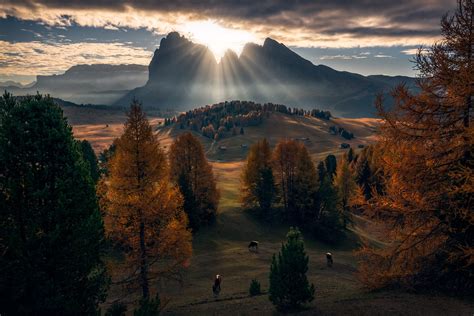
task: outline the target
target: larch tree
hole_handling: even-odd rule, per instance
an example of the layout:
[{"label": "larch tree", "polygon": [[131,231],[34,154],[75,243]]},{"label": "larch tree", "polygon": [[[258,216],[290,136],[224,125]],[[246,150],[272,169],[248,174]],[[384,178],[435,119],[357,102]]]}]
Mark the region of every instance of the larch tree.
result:
[{"label": "larch tree", "polygon": [[273,175],[272,158],[272,154],[270,146],[267,140],[265,139],[259,141],[250,148],[241,176],[241,180],[242,204],[247,208],[252,208],[257,207],[263,214],[267,214],[276,198],[276,189]]},{"label": "larch tree", "polygon": [[275,178],[283,204],[287,218],[294,221],[302,226],[308,217],[314,217],[315,215],[311,214],[315,209],[318,186],[316,169],[306,148],[303,143],[293,140],[282,140],[276,145],[273,155]]},{"label": "larch tree", "polygon": [[318,177],[316,169],[307,149],[301,142],[297,154],[297,159],[296,164],[297,164],[295,176],[295,192],[294,196],[295,200],[295,208],[293,217],[299,225],[304,226],[318,216],[317,206],[318,194]]},{"label": "larch tree", "polygon": [[474,162],[473,158],[474,136],[473,111],[472,106],[474,91],[474,5],[472,0],[460,0],[454,14],[444,16],[441,23],[442,40],[428,49],[420,49],[415,61],[420,74],[418,81],[419,93],[413,94],[403,85],[396,88],[392,93],[395,103],[391,110],[384,109],[382,96],[378,98],[376,105],[384,121],[381,127],[381,150],[387,176],[385,194],[376,197],[376,202],[370,210],[374,216],[383,214],[384,223],[391,223],[392,246],[381,249],[364,248],[360,253],[361,259],[360,273],[362,280],[372,287],[380,287],[391,283],[404,284],[414,287],[439,287],[452,290],[474,291],[474,249]]},{"label": "larch tree", "polygon": [[162,150],[138,101],[134,100],[127,115],[127,119],[123,135],[115,142],[116,148],[109,162],[109,174],[104,182],[102,205],[105,210],[106,231],[109,238],[114,241],[124,249],[126,260],[125,267],[128,271],[127,276],[123,282],[132,289],[142,289],[142,305],[151,300],[150,282],[162,278],[179,278],[182,268],[187,266],[192,252],[191,233],[187,228],[188,220],[183,208],[183,199],[178,188],[172,186],[169,176],[169,168],[165,154]]},{"label": "larch tree", "polygon": [[171,166],[170,171],[171,179],[179,188],[184,199],[184,209],[189,218],[190,226],[193,230],[197,230],[203,225],[208,224],[214,221],[217,213],[219,198],[219,193],[217,189],[212,167],[206,158],[202,145],[199,140],[188,132],[179,136],[172,144],[170,149],[169,156]]},{"label": "larch tree", "polygon": [[32,97],[16,98],[6,93],[0,100],[0,290],[0,314],[11,315],[93,315],[97,313],[98,304],[104,301],[109,281],[101,258],[104,248],[104,229],[95,194],[94,184],[79,144],[73,137],[72,130],[63,116],[62,110],[51,98],[38,95]]},{"label": "larch tree", "polygon": [[281,140],[276,146],[273,153],[274,167],[276,183],[277,183],[286,215],[291,217],[290,212],[295,208],[295,180],[297,169],[297,161],[299,146],[298,142],[291,140]]}]

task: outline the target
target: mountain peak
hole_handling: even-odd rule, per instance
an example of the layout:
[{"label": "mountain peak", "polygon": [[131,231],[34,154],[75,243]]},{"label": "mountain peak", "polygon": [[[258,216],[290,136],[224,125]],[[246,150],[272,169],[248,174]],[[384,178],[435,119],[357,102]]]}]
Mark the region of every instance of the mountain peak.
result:
[{"label": "mountain peak", "polygon": [[264,41],[263,47],[279,47],[283,46],[286,47],[286,46],[269,37],[267,37]]}]

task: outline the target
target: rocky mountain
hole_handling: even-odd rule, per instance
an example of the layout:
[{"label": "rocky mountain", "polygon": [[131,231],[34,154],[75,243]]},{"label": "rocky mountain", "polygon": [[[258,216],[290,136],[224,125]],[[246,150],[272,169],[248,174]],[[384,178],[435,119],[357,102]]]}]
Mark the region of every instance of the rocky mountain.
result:
[{"label": "rocky mountain", "polygon": [[149,66],[149,78],[145,85],[131,91],[115,103],[124,106],[135,96],[148,108],[171,108],[184,110],[201,105],[210,104],[225,100],[250,100],[258,102],[270,102],[302,107],[328,109],[339,115],[353,117],[373,116],[375,112],[373,105],[375,95],[380,92],[387,92],[395,85],[403,81],[412,86],[415,79],[407,77],[365,76],[353,73],[337,71],[324,65],[315,65],[300,56],[282,44],[268,38],[260,45],[250,43],[245,46],[240,56],[231,51],[227,52],[218,64],[208,47],[194,43],[174,31],[162,40]]},{"label": "rocky mountain", "polygon": [[127,65],[92,64],[94,65],[77,65],[70,68],[63,74],[43,76],[38,76],[35,84],[30,87],[25,88],[13,87],[9,88],[15,95],[33,94],[38,91],[43,94],[49,93],[55,97],[77,103],[106,104],[111,104],[115,102],[130,90],[138,86],[144,85],[147,81],[148,75],[148,70],[146,66],[133,64]]}]

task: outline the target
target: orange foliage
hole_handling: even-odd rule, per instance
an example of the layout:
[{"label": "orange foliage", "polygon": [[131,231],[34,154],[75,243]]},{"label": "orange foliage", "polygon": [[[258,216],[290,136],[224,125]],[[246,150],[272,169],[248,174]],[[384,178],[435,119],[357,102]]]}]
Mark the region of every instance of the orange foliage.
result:
[{"label": "orange foliage", "polygon": [[149,296],[149,281],[160,277],[177,276],[181,268],[187,265],[192,252],[191,233],[186,229],[188,221],[183,209],[183,199],[178,189],[172,186],[169,180],[168,166],[165,154],[161,149],[138,103],[134,102],[131,107],[124,133],[117,142],[117,149],[110,162],[110,175],[98,186],[101,203],[105,213],[105,225],[107,236],[122,246],[126,255],[126,266],[130,273],[126,283],[138,283],[142,288],[144,298]]},{"label": "orange foliage", "polygon": [[436,44],[428,51],[420,51],[417,58],[417,66],[421,73],[419,81],[420,93],[415,96],[402,85],[394,90],[395,106],[388,112],[382,105],[382,98],[377,99],[377,107],[385,121],[381,128],[380,152],[386,176],[385,195],[378,195],[369,209],[370,214],[390,225],[391,246],[381,249],[363,248],[360,253],[361,257],[360,275],[363,281],[371,287],[379,287],[393,283],[404,284],[416,287],[429,284],[445,288],[474,290],[474,263],[473,255],[474,239],[474,184],[474,130],[472,110],[472,103],[474,92],[474,32],[473,25],[474,5],[472,1],[459,1],[459,7],[454,16],[442,18],[442,31],[444,40]]}]

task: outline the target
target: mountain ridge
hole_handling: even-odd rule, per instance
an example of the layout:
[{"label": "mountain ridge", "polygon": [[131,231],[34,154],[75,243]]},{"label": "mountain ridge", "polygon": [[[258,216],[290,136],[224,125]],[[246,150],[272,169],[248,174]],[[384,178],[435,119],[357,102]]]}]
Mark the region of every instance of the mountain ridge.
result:
[{"label": "mountain ridge", "polygon": [[235,52],[227,51],[218,63],[211,51],[204,45],[195,43],[175,31],[162,39],[149,65],[149,79],[145,85],[134,89],[117,101],[115,105],[125,106],[135,97],[141,100],[145,108],[175,108],[179,110],[186,110],[198,106],[229,100],[250,100],[262,103],[268,102],[285,104],[307,108],[320,108],[330,110],[339,115],[353,117],[375,116],[374,100],[377,93],[384,93],[389,98],[387,92],[398,83],[406,82],[410,87],[414,86],[414,78],[400,76],[392,77],[380,75],[366,76],[345,71],[338,71],[324,65],[316,65],[296,53],[282,43],[267,37],[262,44],[246,43],[239,57]]}]

